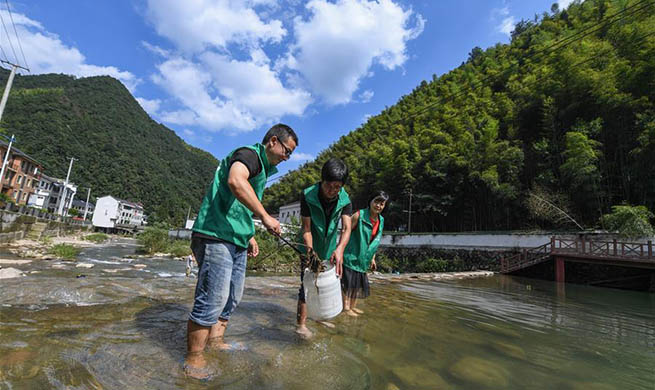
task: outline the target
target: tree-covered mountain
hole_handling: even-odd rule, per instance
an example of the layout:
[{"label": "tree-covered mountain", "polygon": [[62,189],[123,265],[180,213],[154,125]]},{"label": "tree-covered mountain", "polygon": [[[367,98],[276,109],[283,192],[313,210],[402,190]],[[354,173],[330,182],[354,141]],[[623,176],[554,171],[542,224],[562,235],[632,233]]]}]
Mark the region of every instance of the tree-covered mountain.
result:
[{"label": "tree-covered mountain", "polygon": [[[210,154],[187,144],[170,129],[152,120],[123,85],[111,77],[76,78],[64,75],[49,74],[33,76],[16,76],[2,120],[2,126],[6,134],[15,134],[17,138],[16,146],[43,164],[45,174],[65,179],[71,157],[78,159],[73,165],[70,180],[78,185],[78,196],[84,200],[87,187],[91,187],[92,198],[108,195],[143,203],[147,214],[154,221],[166,221],[179,225],[183,223],[189,206],[197,210],[207,185],[217,165],[217,160]],[[3,71],[0,75],[0,81],[4,87],[9,72]]]},{"label": "tree-covered mountain", "polygon": [[316,159],[287,175],[269,188],[265,196],[265,206],[273,212],[280,205],[297,199],[300,189],[318,180],[321,166],[329,157],[336,156],[346,161],[352,172],[347,188],[359,207],[373,189],[384,189],[395,203],[386,212],[389,229],[407,224],[407,208],[411,189],[413,205],[412,231],[434,231],[496,230],[535,227],[567,227],[559,222],[567,219],[550,218],[541,209],[556,206],[587,227],[596,225],[601,214],[624,202],[645,205],[652,211],[655,203],[655,7],[652,0],[588,0],[573,2],[567,10],[559,10],[555,3],[550,12],[516,24],[510,44],[498,44],[485,50],[474,48],[465,63],[450,72],[423,82],[409,94],[324,150]]}]

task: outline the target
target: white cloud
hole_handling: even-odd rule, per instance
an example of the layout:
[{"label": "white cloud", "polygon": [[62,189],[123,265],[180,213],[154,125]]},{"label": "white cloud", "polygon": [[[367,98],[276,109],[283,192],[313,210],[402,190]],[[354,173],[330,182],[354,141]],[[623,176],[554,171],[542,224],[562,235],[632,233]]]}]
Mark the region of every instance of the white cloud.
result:
[{"label": "white cloud", "polygon": [[559,0],[557,1],[559,9],[562,10],[566,9],[574,0]]},{"label": "white cloud", "polygon": [[370,101],[374,95],[374,92],[370,90],[364,90],[359,96],[360,102],[365,103],[371,102]]},{"label": "white cloud", "polygon": [[[424,19],[410,9],[406,11],[390,0],[369,1],[365,0],[337,0],[335,4],[324,0],[311,0],[305,7],[312,13],[307,21],[297,17],[294,24],[295,42],[290,56],[285,61],[286,65],[302,74],[316,94],[321,95],[327,104],[340,104],[350,102],[352,95],[358,88],[360,80],[365,77],[374,63],[378,63],[388,70],[401,66],[406,60],[406,43],[422,33],[424,25]],[[410,18],[415,15],[415,22],[410,27]]]},{"label": "white cloud", "polygon": [[[198,125],[212,131],[217,131],[223,129],[249,131],[267,123],[275,122],[283,115],[302,115],[306,107],[311,101],[311,96],[303,90],[286,88],[262,57],[254,61],[237,61],[213,52],[207,52],[201,55],[201,63],[196,63],[180,58],[169,59],[158,66],[159,73],[152,80],[181,102],[185,109],[160,113],[163,121],[183,125]],[[258,52],[257,56],[263,55]]]},{"label": "white cloud", "polygon": [[274,6],[276,2],[269,0],[242,1],[222,0],[200,0],[190,1],[168,0],[148,0],[147,15],[160,35],[168,38],[184,51],[189,52],[199,52],[209,47],[224,48],[231,42],[247,42],[252,45],[262,41],[279,42],[286,33],[281,21],[277,20],[266,21],[262,20],[253,7],[258,6]]},{"label": "white cloud", "polygon": [[138,101],[141,106],[146,112],[152,116],[156,116],[158,113],[161,104],[161,100],[157,99],[152,99],[152,100],[139,97],[134,98]]},{"label": "white cloud", "polygon": [[314,160],[315,157],[313,155],[305,153],[293,153],[290,158],[291,161],[305,162],[306,161]]},{"label": "white cloud", "polygon": [[170,51],[164,49],[156,45],[150,44],[149,42],[143,41],[140,43],[149,51],[160,56],[164,57],[168,57],[171,55]]},{"label": "white cloud", "polygon": [[[56,34],[46,31],[40,23],[30,19],[23,14],[12,13],[16,28],[31,74],[56,73],[69,74],[84,77],[102,75],[108,75],[118,79],[133,93],[140,80],[130,72],[120,70],[113,66],[100,66],[86,63],[86,57],[76,48],[65,45]],[[9,14],[4,10],[0,11],[4,20],[9,20]],[[25,65],[21,53],[18,60],[21,65]],[[11,58],[12,62],[17,59]]]},{"label": "white cloud", "polygon": [[188,129],[184,129],[183,132],[183,134],[190,137],[194,137],[195,135],[195,134],[192,130]]},{"label": "white cloud", "polygon": [[514,29],[515,22],[515,18],[513,16],[509,16],[509,17],[504,18],[501,23],[497,27],[497,31],[507,35],[507,36],[511,36],[511,33]]}]

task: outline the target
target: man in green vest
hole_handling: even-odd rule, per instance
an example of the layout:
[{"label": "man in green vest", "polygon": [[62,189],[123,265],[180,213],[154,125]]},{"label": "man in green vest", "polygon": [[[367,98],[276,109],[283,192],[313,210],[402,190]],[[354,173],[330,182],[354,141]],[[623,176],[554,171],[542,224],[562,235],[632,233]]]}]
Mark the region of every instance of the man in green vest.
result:
[{"label": "man in green vest", "polygon": [[[340,159],[332,158],[323,165],[321,175],[321,182],[307,188],[301,192],[301,209],[302,241],[301,250],[305,250],[309,254],[312,249],[323,260],[329,259],[331,263],[335,265],[337,275],[341,277],[344,251],[350,237],[352,206],[347,192],[343,189],[348,177],[348,170],[346,164]],[[302,282],[304,270],[301,269],[301,284],[298,296],[296,333],[303,338],[312,338],[312,333],[306,326],[307,311],[304,290]],[[342,229],[338,244],[337,243],[338,227],[340,220]]]},{"label": "man in green vest", "polygon": [[258,245],[254,238],[255,231],[252,215],[258,216],[265,227],[274,234],[280,235],[280,223],[268,214],[262,205],[261,201],[267,178],[277,172],[276,165],[289,159],[298,143],[298,137],[288,125],[278,124],[268,130],[261,143],[236,149],[221,161],[204,198],[193,227],[191,248],[198,264],[198,276],[193,306],[187,325],[187,354],[184,365],[184,371],[187,376],[199,379],[207,379],[211,376],[203,355],[205,347],[221,350],[230,349],[230,345],[225,343],[223,338],[229,318],[241,299],[244,286],[247,255],[254,257],[258,255]]}]

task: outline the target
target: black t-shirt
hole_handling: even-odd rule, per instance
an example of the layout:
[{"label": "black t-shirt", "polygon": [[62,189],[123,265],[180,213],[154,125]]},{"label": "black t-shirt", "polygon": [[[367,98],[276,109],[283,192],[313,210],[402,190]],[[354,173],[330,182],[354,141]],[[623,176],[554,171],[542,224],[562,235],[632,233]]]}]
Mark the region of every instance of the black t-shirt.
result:
[{"label": "black t-shirt", "polygon": [[[328,219],[334,210],[338,202],[338,196],[332,199],[328,199],[324,198],[319,188],[318,197],[324,212]],[[305,198],[304,192],[305,191],[301,192],[300,201],[301,210],[300,213],[301,217],[309,217],[311,216],[309,207]],[[345,215],[350,216],[352,215],[352,203],[349,203],[341,209],[341,216]]]},{"label": "black t-shirt", "polygon": [[262,170],[262,166],[258,156],[256,152],[251,149],[246,147],[243,147],[236,150],[233,154],[229,162],[230,167],[234,162],[238,161],[244,164],[247,168],[249,172],[248,180],[258,175]]}]

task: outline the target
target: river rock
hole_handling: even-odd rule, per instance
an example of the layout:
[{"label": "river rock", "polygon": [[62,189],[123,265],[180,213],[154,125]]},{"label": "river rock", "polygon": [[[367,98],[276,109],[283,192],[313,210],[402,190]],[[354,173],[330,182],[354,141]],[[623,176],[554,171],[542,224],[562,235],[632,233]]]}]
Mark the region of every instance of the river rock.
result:
[{"label": "river rock", "polygon": [[142,269],[147,267],[147,265],[143,264],[133,264],[132,266],[137,269]]},{"label": "river rock", "polygon": [[76,266],[76,268],[93,268],[94,266],[94,264],[88,263],[78,263]]},{"label": "river rock", "polygon": [[63,264],[54,264],[50,267],[54,269],[66,269],[67,267],[67,265]]},{"label": "river rock", "polygon": [[451,389],[453,387],[449,384],[437,373],[420,366],[414,365],[403,366],[395,367],[392,371],[407,387],[416,388],[425,388],[445,390]]},{"label": "river rock", "polygon": [[617,390],[614,386],[603,383],[595,382],[572,382],[564,385],[564,389],[577,390]]},{"label": "river rock", "polygon": [[9,267],[11,268],[4,268],[0,269],[0,279],[6,279],[20,277],[24,276],[23,272],[17,269],[13,268]]},{"label": "river rock", "polygon": [[3,265],[17,265],[28,264],[32,262],[32,260],[9,259],[0,259],[0,266]]},{"label": "river rock", "polygon": [[463,358],[450,367],[449,371],[452,376],[462,381],[472,384],[488,388],[507,388],[508,382],[509,372],[501,366],[490,361],[475,357],[469,356]]},{"label": "river rock", "polygon": [[518,346],[503,342],[492,342],[491,347],[498,352],[510,357],[517,359],[524,360],[526,359],[526,355],[523,349]]}]

